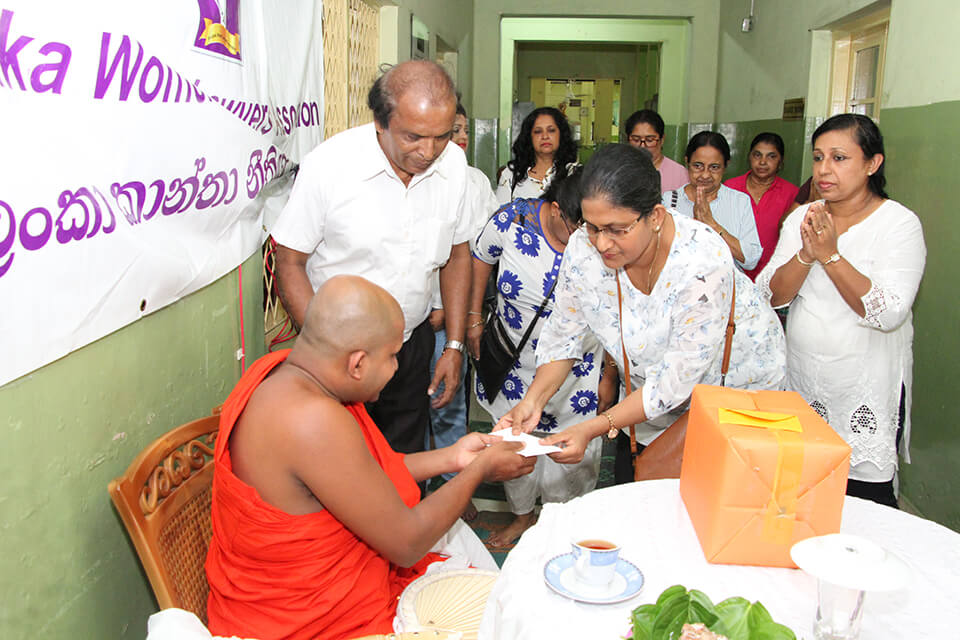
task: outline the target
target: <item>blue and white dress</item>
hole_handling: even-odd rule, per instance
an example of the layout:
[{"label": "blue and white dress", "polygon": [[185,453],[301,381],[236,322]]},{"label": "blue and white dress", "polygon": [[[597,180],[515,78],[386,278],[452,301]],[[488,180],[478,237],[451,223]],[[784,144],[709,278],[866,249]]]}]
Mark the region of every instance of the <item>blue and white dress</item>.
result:
[{"label": "blue and white dress", "polygon": [[[540,217],[544,201],[518,198],[500,208],[489,220],[477,238],[474,257],[488,264],[499,264],[497,313],[513,344],[518,345],[559,273],[564,254],[550,245],[545,238]],[[571,374],[544,408],[536,434],[553,433],[594,416],[598,405],[597,389],[602,365],[602,353],[596,339],[588,335],[580,341],[575,357],[578,361]],[[508,500],[514,513],[529,513],[538,494],[546,502],[563,501],[584,493],[595,486],[599,454],[599,441],[589,447],[583,462],[577,465],[561,465],[541,456],[533,473],[506,484]],[[535,353],[541,332],[554,309],[556,295],[554,291],[520,356],[495,399],[490,403],[481,382],[476,383],[477,399],[496,422],[523,398],[536,372]]]},{"label": "blue and white dress", "polygon": [[[750,280],[734,266],[727,244],[709,226],[674,213],[675,233],[666,262],[649,296],[633,286],[623,269],[619,275],[623,300],[623,339],[629,359],[633,389],[642,395],[647,422],[637,426],[637,441],[647,445],[683,410],[696,383],[719,384],[726,324],[729,316],[731,285],[736,278],[735,320],[736,324],[726,385],[735,388],[758,389],[782,389],[785,376],[785,338],[778,318]],[[592,332],[624,372],[616,273],[608,268],[581,228],[570,237],[556,290],[556,309],[543,328],[537,350],[537,365],[580,356],[582,335]]]}]

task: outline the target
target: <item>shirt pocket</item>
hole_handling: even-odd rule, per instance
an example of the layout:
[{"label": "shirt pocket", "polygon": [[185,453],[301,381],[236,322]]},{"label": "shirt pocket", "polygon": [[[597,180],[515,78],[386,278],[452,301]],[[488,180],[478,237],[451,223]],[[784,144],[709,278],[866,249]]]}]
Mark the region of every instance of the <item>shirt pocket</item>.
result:
[{"label": "shirt pocket", "polygon": [[426,265],[430,270],[436,270],[446,264],[450,257],[455,227],[454,222],[428,218],[421,223],[422,234],[415,241],[420,245]]}]

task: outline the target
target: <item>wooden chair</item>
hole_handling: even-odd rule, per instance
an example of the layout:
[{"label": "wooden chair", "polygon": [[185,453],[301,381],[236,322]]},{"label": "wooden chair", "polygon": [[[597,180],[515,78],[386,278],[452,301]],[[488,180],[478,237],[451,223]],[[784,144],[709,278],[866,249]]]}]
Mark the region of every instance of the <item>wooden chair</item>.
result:
[{"label": "wooden chair", "polygon": [[219,415],[213,415],[179,426],[157,439],[139,454],[124,473],[110,482],[108,490],[135,547],[161,609],[176,607],[193,612],[206,624],[206,605],[209,590],[204,569],[204,564],[211,535],[211,505],[213,470],[213,454],[219,423]]}]

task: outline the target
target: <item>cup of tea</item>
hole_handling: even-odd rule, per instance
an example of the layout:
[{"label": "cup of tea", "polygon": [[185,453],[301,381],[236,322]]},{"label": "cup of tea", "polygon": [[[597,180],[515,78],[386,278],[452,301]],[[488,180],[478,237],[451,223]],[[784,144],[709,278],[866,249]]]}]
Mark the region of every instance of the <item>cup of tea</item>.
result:
[{"label": "cup of tea", "polygon": [[616,571],[616,565],[620,550],[619,546],[612,542],[601,539],[586,539],[571,543],[574,562],[575,575],[579,581],[592,586],[608,586],[612,581]]}]

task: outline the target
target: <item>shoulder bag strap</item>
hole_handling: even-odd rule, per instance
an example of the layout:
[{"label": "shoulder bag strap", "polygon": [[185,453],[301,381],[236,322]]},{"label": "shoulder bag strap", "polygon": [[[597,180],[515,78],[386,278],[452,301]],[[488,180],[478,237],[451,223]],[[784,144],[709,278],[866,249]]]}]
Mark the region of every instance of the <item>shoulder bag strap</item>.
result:
[{"label": "shoulder bag strap", "polygon": [[671,200],[671,208],[676,209],[678,202],[678,196],[679,198],[678,189],[677,191],[676,189],[672,191]]},{"label": "shoulder bag strap", "polygon": [[558,274],[537,311],[537,312],[534,318],[531,322],[516,350],[516,357],[518,358],[531,335],[532,332],[548,302],[556,286],[559,276]]},{"label": "shoulder bag strap", "polygon": [[[721,386],[725,386],[725,380],[729,367],[732,345],[732,339],[735,332],[735,309],[736,293],[735,274],[732,288],[731,305],[726,331],[721,371]],[[734,270],[738,267],[734,266]]]},{"label": "shoulder bag strap", "polygon": [[[732,345],[732,339],[735,332],[735,310],[736,286],[734,280],[731,299],[731,306],[725,333],[725,339],[721,369],[721,386],[725,385],[725,380],[729,367]],[[630,365],[623,336],[622,292],[619,277],[619,270],[616,274],[618,300],[620,333],[622,354],[624,365],[624,379],[627,396],[632,392],[632,381],[630,375]],[[632,423],[629,428],[631,452],[636,455],[636,437],[635,428]]]},{"label": "shoulder bag strap", "polygon": [[[624,378],[626,393],[628,396],[632,391],[632,384],[630,370],[630,362],[625,347],[625,343],[623,337],[623,322],[622,299],[622,293],[618,271],[615,271],[617,287],[619,316],[618,320],[620,332],[622,355],[624,366]],[[637,453],[637,446],[635,426],[630,423],[629,427],[630,445],[631,453],[634,457]]]}]

